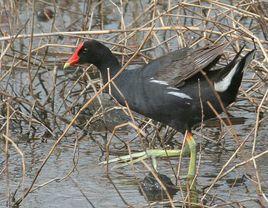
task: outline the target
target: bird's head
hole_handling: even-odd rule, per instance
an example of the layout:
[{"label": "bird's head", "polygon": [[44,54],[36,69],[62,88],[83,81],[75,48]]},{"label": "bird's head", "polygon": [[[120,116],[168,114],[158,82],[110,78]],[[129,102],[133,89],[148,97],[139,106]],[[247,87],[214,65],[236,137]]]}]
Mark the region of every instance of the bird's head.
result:
[{"label": "bird's head", "polygon": [[70,66],[74,66],[80,64],[84,64],[88,63],[89,64],[93,64],[97,66],[100,65],[104,58],[108,56],[111,52],[108,48],[99,42],[95,40],[88,40],[78,45],[73,54],[64,65],[64,69],[70,67]]}]

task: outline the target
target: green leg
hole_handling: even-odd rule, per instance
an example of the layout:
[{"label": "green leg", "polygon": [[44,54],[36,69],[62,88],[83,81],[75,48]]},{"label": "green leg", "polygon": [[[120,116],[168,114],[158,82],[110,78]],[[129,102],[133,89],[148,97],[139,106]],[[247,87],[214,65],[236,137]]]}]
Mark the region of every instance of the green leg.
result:
[{"label": "green leg", "polygon": [[112,168],[116,168],[123,167],[125,166],[136,163],[149,158],[152,158],[153,164],[154,169],[157,170],[157,163],[156,158],[163,157],[171,157],[186,156],[190,155],[190,160],[187,177],[187,181],[189,193],[190,193],[189,198],[189,202],[192,203],[197,203],[198,199],[196,188],[195,180],[194,180],[196,173],[196,144],[191,132],[187,131],[186,130],[186,135],[185,135],[187,143],[183,149],[184,150],[167,150],[151,149],[141,152],[132,153],[131,155],[127,155],[121,156],[111,159],[107,161],[101,162],[101,164],[120,163]]},{"label": "green leg", "polygon": [[143,152],[132,153],[131,155],[120,156],[112,159],[109,159],[109,161],[105,161],[100,163],[101,164],[114,163],[118,162],[122,162],[123,164],[114,167],[122,167],[139,162],[148,158],[152,158],[153,160],[153,165],[156,170],[157,166],[156,158],[163,157],[170,157],[181,156],[179,155],[185,156],[190,154],[190,162],[187,177],[189,180],[193,181],[194,178],[196,173],[196,144],[194,139],[191,133],[187,131],[186,134],[186,138],[187,144],[183,150],[168,150],[150,149]]},{"label": "green leg", "polygon": [[153,165],[155,169],[156,167],[156,158],[163,157],[176,157],[181,155],[184,156],[189,155],[189,149],[187,145],[183,150],[184,151],[178,150],[168,150],[150,149],[143,152],[132,153],[131,155],[120,156],[112,159],[109,159],[109,161],[105,161],[100,163],[100,164],[119,163],[121,162],[121,164],[113,167],[115,168],[122,167],[139,162],[148,158],[153,158]]},{"label": "green leg", "polygon": [[191,133],[187,131],[186,136],[186,140],[188,144],[190,152],[190,162],[188,172],[188,179],[193,180],[195,176],[196,172],[196,143]]},{"label": "green leg", "polygon": [[198,201],[198,196],[196,188],[196,183],[195,179],[196,171],[196,143],[191,133],[191,132],[186,131],[186,140],[188,144],[190,152],[190,161],[189,165],[187,179],[188,177],[188,186],[189,194],[188,199],[190,204],[199,202]]}]

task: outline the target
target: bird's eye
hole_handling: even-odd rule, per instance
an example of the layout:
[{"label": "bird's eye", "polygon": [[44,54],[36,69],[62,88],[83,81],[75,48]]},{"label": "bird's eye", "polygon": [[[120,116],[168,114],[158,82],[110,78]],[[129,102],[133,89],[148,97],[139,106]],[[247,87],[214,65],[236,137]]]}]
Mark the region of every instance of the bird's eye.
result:
[{"label": "bird's eye", "polygon": [[84,48],[82,51],[83,54],[86,54],[87,52],[87,48]]}]

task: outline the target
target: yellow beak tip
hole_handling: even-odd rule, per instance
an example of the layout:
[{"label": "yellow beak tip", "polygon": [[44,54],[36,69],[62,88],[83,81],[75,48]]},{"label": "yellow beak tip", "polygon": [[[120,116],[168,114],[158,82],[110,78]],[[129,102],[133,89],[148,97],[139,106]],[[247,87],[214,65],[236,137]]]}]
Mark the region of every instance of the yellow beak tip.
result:
[{"label": "yellow beak tip", "polygon": [[66,62],[64,65],[63,69],[65,69],[69,67],[70,67],[70,63]]}]

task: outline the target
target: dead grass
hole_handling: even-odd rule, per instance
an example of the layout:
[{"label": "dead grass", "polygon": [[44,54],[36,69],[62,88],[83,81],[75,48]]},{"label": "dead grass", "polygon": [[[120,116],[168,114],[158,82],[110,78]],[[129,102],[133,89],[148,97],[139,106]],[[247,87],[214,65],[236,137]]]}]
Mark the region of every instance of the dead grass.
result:
[{"label": "dead grass", "polygon": [[[198,205],[205,207],[229,207],[251,206],[248,201],[254,202],[256,206],[263,207],[268,205],[267,194],[263,188],[267,185],[261,175],[258,160],[267,156],[268,150],[267,145],[259,149],[260,139],[266,139],[267,135],[267,113],[268,35],[267,26],[268,18],[264,3],[258,4],[251,1],[232,1],[228,4],[224,1],[186,1],[179,3],[175,1],[154,1],[147,3],[136,1],[82,1],[78,3],[47,1],[5,1],[0,4],[0,47],[0,130],[2,141],[2,155],[4,159],[1,165],[0,176],[7,181],[5,185],[6,197],[4,201],[9,205],[19,205],[33,191],[48,185],[59,178],[51,179],[40,185],[37,180],[47,162],[64,140],[76,133],[77,137],[72,147],[74,151],[74,160],[76,160],[77,144],[82,141],[86,133],[88,138],[99,129],[93,125],[103,120],[103,116],[115,109],[121,109],[122,114],[129,118],[113,124],[106,129],[108,144],[112,144],[115,137],[125,148],[124,153],[156,147],[168,148],[167,143],[174,134],[169,128],[164,128],[150,120],[134,115],[128,107],[122,109],[119,105],[107,106],[101,98],[103,90],[113,83],[114,78],[126,68],[141,64],[179,47],[188,46],[195,47],[210,43],[233,41],[232,45],[227,49],[224,62],[228,61],[244,43],[248,51],[254,47],[253,38],[259,52],[244,77],[238,98],[239,102],[247,105],[246,109],[238,109],[242,106],[235,104],[229,108],[251,115],[248,128],[241,133],[235,126],[226,125],[221,119],[222,127],[219,142],[211,141],[217,143],[237,137],[233,153],[200,195]],[[98,72],[92,66],[66,72],[61,71],[63,64],[78,42],[90,38],[95,38],[110,46],[122,63],[121,71],[105,85],[101,84]],[[257,192],[253,198],[240,198],[240,200],[227,200],[214,190],[227,174],[242,170],[251,175],[248,179]],[[50,151],[46,153],[31,182],[24,184],[27,167],[23,151],[17,143],[24,137],[30,140],[35,138],[55,141]],[[9,183],[11,170],[9,168],[10,154],[19,155],[21,159],[21,181],[14,190]],[[54,13],[54,17],[46,22],[40,22],[32,11],[39,11],[44,7],[49,7]],[[186,207],[187,198],[179,183],[181,197],[170,198],[165,203],[175,207],[178,202]],[[98,143],[101,150],[106,151],[107,157],[118,150],[103,143],[92,137],[92,141]],[[202,174],[202,159],[206,154],[205,148],[201,146],[199,154],[199,169],[197,177]],[[201,139],[200,143],[212,139],[202,127],[197,133]],[[131,138],[126,141],[120,140],[122,129],[125,125],[130,127],[123,130],[130,133]],[[181,160],[169,161],[171,168],[181,167]],[[68,173],[62,179],[71,176],[77,165],[77,160]],[[129,166],[136,178],[139,171],[135,166]],[[150,170],[150,162],[143,161],[144,168]],[[154,206],[158,203],[148,201],[143,206]],[[107,167],[106,171],[109,177],[114,173]],[[124,204],[134,206],[128,203],[118,191]],[[88,114],[88,109],[94,107],[93,103],[99,104]],[[80,187],[81,193],[87,200],[92,205]],[[264,128],[266,133],[260,133],[260,128]],[[174,170],[174,176],[181,170]],[[80,186],[76,180],[76,187]],[[83,117],[86,111],[87,117]]]}]

